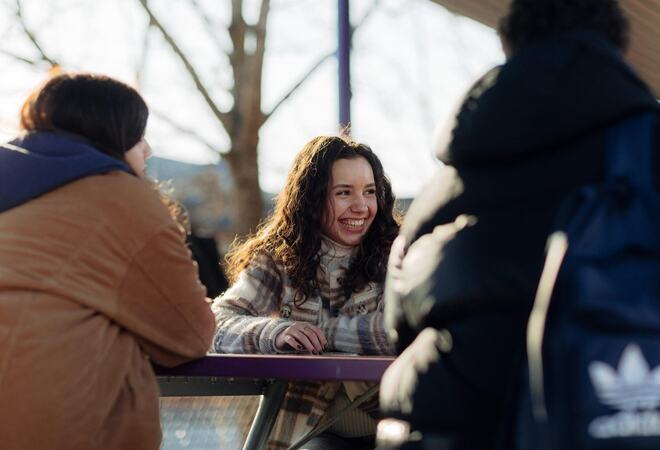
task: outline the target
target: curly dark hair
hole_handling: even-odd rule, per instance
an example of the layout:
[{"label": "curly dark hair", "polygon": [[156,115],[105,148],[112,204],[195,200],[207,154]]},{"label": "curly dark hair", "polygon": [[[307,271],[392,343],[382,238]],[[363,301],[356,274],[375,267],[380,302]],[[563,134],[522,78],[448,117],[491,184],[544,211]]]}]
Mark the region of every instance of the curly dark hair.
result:
[{"label": "curly dark hair", "polygon": [[513,52],[532,42],[557,33],[575,30],[591,30],[602,34],[618,48],[622,51],[626,50],[629,42],[629,24],[617,0],[513,0],[508,15],[501,20],[498,31]]},{"label": "curly dark hair", "polygon": [[369,147],[343,136],[319,136],[307,143],[295,158],[283,191],[277,198],[275,210],[258,228],[256,233],[243,242],[235,241],[226,257],[226,270],[229,281],[233,283],[241,272],[260,254],[267,254],[282,265],[292,284],[298,293],[294,301],[300,305],[318,289],[317,272],[320,261],[322,207],[326,202],[333,163],[339,159],[365,158],[371,166],[375,180],[378,210],[369,230],[359,246],[356,256],[347,271],[342,286],[346,296],[362,288],[370,281],[384,282],[387,260],[391,245],[399,230],[399,215],[394,209],[395,198],[380,161]]}]

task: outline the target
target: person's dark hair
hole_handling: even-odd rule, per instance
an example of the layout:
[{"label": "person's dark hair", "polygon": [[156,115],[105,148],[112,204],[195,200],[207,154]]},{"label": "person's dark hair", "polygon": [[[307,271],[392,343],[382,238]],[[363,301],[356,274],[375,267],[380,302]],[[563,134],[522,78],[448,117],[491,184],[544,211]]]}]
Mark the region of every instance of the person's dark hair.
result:
[{"label": "person's dark hair", "polygon": [[[127,84],[106,76],[86,73],[64,73],[52,77],[32,93],[23,104],[20,111],[20,127],[27,132],[45,131],[71,134],[84,139],[98,150],[114,158],[125,162],[124,154],[144,138],[149,113],[147,105],[139,93]],[[184,234],[189,230],[189,221],[186,210],[160,185],[153,182],[153,186],[168,209],[172,218]]]},{"label": "person's dark hair", "polygon": [[25,101],[20,111],[20,127],[26,131],[49,131],[70,133],[84,138],[101,151],[119,160],[124,160],[124,153],[138,143],[144,136],[149,112],[146,103],[135,89],[121,82],[106,76],[89,74],[74,74],[64,73],[51,78]]},{"label": "person's dark hair", "polygon": [[387,259],[391,245],[398,232],[399,217],[394,208],[395,199],[389,181],[384,173],[381,162],[367,145],[357,143],[346,137],[320,136],[309,141],[296,156],[282,193],[278,196],[274,211],[258,228],[256,233],[243,242],[235,241],[226,257],[226,272],[231,283],[235,282],[240,272],[247,268],[259,254],[266,254],[281,263],[293,286],[299,294],[294,301],[300,305],[318,288],[316,278],[320,260],[322,208],[326,201],[333,163],[339,159],[365,158],[371,166],[376,186],[378,211],[367,234],[359,245],[357,254],[346,273],[343,284],[345,296],[362,288],[370,281],[380,282],[384,281]]},{"label": "person's dark hair", "polygon": [[508,15],[501,20],[498,31],[512,52],[516,51],[534,41],[562,32],[577,30],[589,30],[597,32],[603,35],[621,51],[625,51],[629,41],[629,24],[617,0],[513,0]]}]

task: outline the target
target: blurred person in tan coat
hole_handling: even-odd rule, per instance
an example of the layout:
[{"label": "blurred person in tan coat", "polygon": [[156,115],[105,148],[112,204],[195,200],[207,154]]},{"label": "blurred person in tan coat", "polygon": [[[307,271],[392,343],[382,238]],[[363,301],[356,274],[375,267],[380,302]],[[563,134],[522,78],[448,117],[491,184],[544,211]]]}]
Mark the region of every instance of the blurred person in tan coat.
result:
[{"label": "blurred person in tan coat", "polygon": [[149,110],[140,95],[132,88],[111,78],[86,74],[63,74],[50,79],[24,103],[21,113],[22,136],[0,147],[0,447],[4,450],[35,449],[141,449],[158,449],[161,441],[158,404],[158,389],[151,362],[171,366],[205,355],[214,333],[214,319],[184,240],[184,229],[176,223],[162,197],[142,175],[151,149],[143,138]]}]

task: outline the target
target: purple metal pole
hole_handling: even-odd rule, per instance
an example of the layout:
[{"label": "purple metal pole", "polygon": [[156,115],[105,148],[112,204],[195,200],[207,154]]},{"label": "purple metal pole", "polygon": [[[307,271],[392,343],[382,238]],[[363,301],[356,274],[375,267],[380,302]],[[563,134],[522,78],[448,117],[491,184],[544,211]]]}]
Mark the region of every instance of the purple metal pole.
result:
[{"label": "purple metal pole", "polygon": [[352,32],[349,17],[349,0],[338,0],[338,46],[337,50],[338,72],[339,127],[342,129],[351,123],[350,112],[351,94],[350,71],[350,62],[351,36]]}]

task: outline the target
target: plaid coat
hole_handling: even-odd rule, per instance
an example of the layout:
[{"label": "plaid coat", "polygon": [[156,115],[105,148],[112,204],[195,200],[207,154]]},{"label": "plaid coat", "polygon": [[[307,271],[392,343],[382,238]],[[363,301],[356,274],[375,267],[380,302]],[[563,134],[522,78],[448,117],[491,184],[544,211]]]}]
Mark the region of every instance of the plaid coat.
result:
[{"label": "plaid coat", "polygon": [[[323,240],[320,258],[320,266],[317,274],[320,293],[307,299],[302,305],[296,306],[293,301],[295,292],[281,266],[268,255],[259,255],[228,290],[214,301],[213,308],[217,322],[217,329],[214,341],[214,350],[220,353],[283,353],[273,346],[277,335],[297,320],[314,324],[323,330],[328,341],[328,350],[364,354],[393,354],[393,348],[387,340],[383,322],[382,285],[370,282],[365,288],[346,299],[341,290],[341,278],[350,263],[354,251]],[[291,382],[268,445],[270,449],[283,449],[316,426],[342,385],[338,382]],[[329,317],[323,313],[322,298],[329,300],[331,313]]]}]

